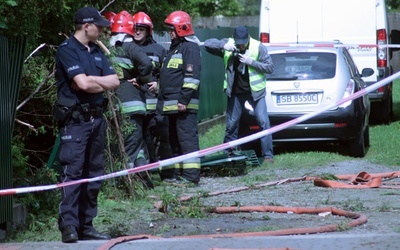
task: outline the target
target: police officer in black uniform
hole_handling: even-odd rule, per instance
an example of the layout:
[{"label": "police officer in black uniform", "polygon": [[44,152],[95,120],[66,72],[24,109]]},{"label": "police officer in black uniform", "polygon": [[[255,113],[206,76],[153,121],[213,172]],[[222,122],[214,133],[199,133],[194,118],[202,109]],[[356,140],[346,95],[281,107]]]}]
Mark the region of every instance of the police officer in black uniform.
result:
[{"label": "police officer in black uniform", "polygon": [[[168,15],[164,22],[168,29],[171,39],[171,45],[163,64],[160,77],[159,109],[164,115],[168,115],[169,123],[169,135],[172,151],[175,156],[190,153],[199,150],[198,131],[197,115],[199,104],[199,91],[201,68],[201,56],[199,47],[194,40],[195,37],[190,16],[184,11],[176,11]],[[190,182],[196,184],[200,182],[200,158],[196,157],[174,165],[174,175],[172,179],[165,179],[164,181],[179,185],[185,184]]]},{"label": "police officer in black uniform", "polygon": [[[104,27],[108,27],[110,22],[102,18],[98,10],[92,7],[85,7],[78,10],[75,15],[75,31],[73,35],[59,46],[56,56],[56,74],[58,90],[58,99],[54,108],[54,115],[58,122],[60,131],[61,145],[59,156],[59,161],[63,168],[61,179],[62,183],[100,176],[104,174],[104,151],[106,123],[103,118],[103,112],[106,106],[107,102],[103,95],[103,91],[115,89],[119,86],[118,76],[99,47],[95,43]],[[59,207],[59,227],[62,237],[62,242],[67,243],[76,242],[77,240],[110,239],[109,235],[96,231],[93,226],[93,220],[97,214],[97,198],[102,181],[91,182],[62,187],[62,198]]]}]

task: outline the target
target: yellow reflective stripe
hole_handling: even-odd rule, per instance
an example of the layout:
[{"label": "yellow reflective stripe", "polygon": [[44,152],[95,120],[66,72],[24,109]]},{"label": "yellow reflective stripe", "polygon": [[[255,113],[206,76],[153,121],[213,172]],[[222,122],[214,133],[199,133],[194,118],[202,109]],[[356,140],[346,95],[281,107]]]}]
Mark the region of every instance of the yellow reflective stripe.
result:
[{"label": "yellow reflective stripe", "polygon": [[122,113],[128,113],[135,112],[139,111],[146,112],[146,108],[145,108],[138,106],[133,106],[131,107],[123,107],[121,110]]},{"label": "yellow reflective stripe", "polygon": [[[168,166],[170,170],[172,168],[181,169],[201,169],[200,158],[193,158],[180,163],[178,163]],[[165,168],[164,166],[163,170]]]},{"label": "yellow reflective stripe", "polygon": [[163,107],[163,111],[167,112],[170,111],[177,111],[178,109],[178,101],[176,100],[172,100],[168,101],[164,101]]},{"label": "yellow reflective stripe", "polygon": [[131,101],[129,102],[123,102],[121,106],[121,112],[123,113],[127,113],[139,111],[146,111],[146,106],[144,102],[138,101]]},{"label": "yellow reflective stripe", "polygon": [[190,77],[186,77],[185,79],[184,77],[184,82],[182,87],[184,88],[188,88],[196,90],[198,89],[200,82],[200,81],[201,80]]},{"label": "yellow reflective stripe", "polygon": [[184,161],[182,168],[185,169],[199,169],[201,168],[200,163],[185,163]]},{"label": "yellow reflective stripe", "polygon": [[[256,92],[261,90],[265,88],[266,84],[265,75],[258,72],[252,67],[248,67],[249,73],[249,79],[250,85],[252,90]],[[259,48],[260,42],[256,40],[251,38],[250,42],[249,53],[250,51],[250,56],[253,60],[257,60],[259,51]]]},{"label": "yellow reflective stripe", "polygon": [[157,103],[157,99],[146,99],[146,109],[149,110],[156,110]]},{"label": "yellow reflective stripe", "polygon": [[264,79],[263,75],[258,74],[250,77],[250,81],[251,85],[255,86],[256,85],[264,82]]},{"label": "yellow reflective stripe", "polygon": [[158,105],[155,104],[147,104],[146,107],[147,110],[156,110],[156,106]]},{"label": "yellow reflective stripe", "polygon": [[198,89],[198,85],[191,83],[187,83],[185,82],[182,87],[185,88],[187,88],[197,90]]},{"label": "yellow reflective stripe", "polygon": [[183,64],[183,62],[182,58],[172,58],[168,61],[167,68],[178,68],[179,66],[179,65]]},{"label": "yellow reflective stripe", "polygon": [[[178,109],[178,101],[176,100],[172,100],[168,101],[165,101],[163,107],[163,111],[167,112],[170,111],[177,111]],[[197,110],[199,109],[199,100],[197,99],[191,99],[188,105],[187,106],[188,109],[192,109]]]},{"label": "yellow reflective stripe", "polygon": [[193,158],[191,159],[190,159],[183,161],[183,165],[182,168],[185,169],[200,169],[201,167],[200,161],[201,162],[200,158]]},{"label": "yellow reflective stripe", "polygon": [[177,111],[178,109],[178,107],[176,106],[164,106],[163,109],[163,111],[167,112],[170,111]]},{"label": "yellow reflective stripe", "polygon": [[172,168],[177,168],[177,169],[181,168],[182,163],[176,163],[172,165],[174,167]]},{"label": "yellow reflective stripe", "polygon": [[195,78],[189,77],[185,77],[183,81],[184,81],[184,84],[194,84],[198,86],[200,84],[200,80]]},{"label": "yellow reflective stripe", "polygon": [[188,109],[193,109],[198,110],[199,109],[199,105],[197,104],[193,104],[189,103],[187,106]]},{"label": "yellow reflective stripe", "polygon": [[188,105],[187,106],[188,109],[193,109],[198,110],[199,108],[199,100],[197,99],[191,99]]}]

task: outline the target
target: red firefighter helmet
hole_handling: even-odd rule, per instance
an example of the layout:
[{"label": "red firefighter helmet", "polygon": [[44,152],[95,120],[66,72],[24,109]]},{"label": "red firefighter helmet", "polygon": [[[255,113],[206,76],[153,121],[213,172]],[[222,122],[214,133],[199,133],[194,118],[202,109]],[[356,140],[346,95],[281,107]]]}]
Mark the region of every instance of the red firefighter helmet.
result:
[{"label": "red firefighter helmet", "polygon": [[112,23],[114,19],[114,18],[116,15],[116,13],[109,11],[105,11],[107,12],[103,12],[103,16],[109,21]]},{"label": "red firefighter helmet", "polygon": [[135,24],[135,26],[140,27],[144,27],[149,29],[149,34],[151,37],[153,30],[153,26],[154,28],[151,18],[144,12],[138,12],[134,14],[133,17]]},{"label": "red firefighter helmet", "polygon": [[182,11],[175,11],[170,14],[167,17],[164,22],[167,25],[172,26],[174,27],[176,32],[179,37],[183,37],[188,36],[196,34],[195,33],[192,27],[192,23],[191,18],[186,12]]},{"label": "red firefighter helmet", "polygon": [[125,33],[134,36],[134,21],[132,17],[127,11],[123,10],[124,11],[119,12],[114,18],[110,28],[112,33]]}]

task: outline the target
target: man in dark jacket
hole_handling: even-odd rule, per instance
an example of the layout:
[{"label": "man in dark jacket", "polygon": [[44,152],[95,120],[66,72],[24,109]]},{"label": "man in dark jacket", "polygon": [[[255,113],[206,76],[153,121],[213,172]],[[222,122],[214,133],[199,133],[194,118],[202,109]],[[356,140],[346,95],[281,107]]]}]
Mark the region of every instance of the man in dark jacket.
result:
[{"label": "man in dark jacket", "polygon": [[[220,40],[214,39],[209,39],[204,42],[204,47],[206,51],[212,54],[224,58],[225,70],[224,90],[228,97],[226,116],[226,129],[224,143],[238,139],[239,123],[246,100],[253,107],[258,123],[262,130],[270,129],[270,125],[265,98],[266,92],[266,73],[272,73],[274,67],[266,46],[249,36],[248,31],[246,27],[236,27],[233,34],[233,38],[227,38]],[[271,134],[261,138],[261,143],[262,153],[265,161],[272,164],[274,155]],[[235,153],[233,149],[227,150],[230,155]]]}]

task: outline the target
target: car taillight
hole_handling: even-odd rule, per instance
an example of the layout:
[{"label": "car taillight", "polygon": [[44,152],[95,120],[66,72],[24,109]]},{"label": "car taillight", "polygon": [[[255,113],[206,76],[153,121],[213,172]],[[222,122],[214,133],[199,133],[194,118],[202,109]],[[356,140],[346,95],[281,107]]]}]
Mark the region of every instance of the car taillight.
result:
[{"label": "car taillight", "polygon": [[260,34],[260,41],[263,43],[270,43],[270,40],[269,33],[263,33],[265,32],[261,33]]},{"label": "car taillight", "polygon": [[[349,82],[348,82],[344,93],[342,99],[344,99],[348,97],[354,93],[354,88],[355,84],[353,80],[351,79],[350,78]],[[344,108],[351,104],[351,101],[352,100],[348,101],[340,105],[339,107]]]},{"label": "car taillight", "polygon": [[249,126],[249,129],[253,131],[259,131],[260,129],[260,127],[255,125],[251,126]]},{"label": "car taillight", "polygon": [[347,123],[335,123],[334,126],[336,128],[346,127],[347,125]]},{"label": "car taillight", "polygon": [[[387,65],[387,52],[386,54],[387,49],[384,47],[378,47],[377,50],[377,57],[378,55],[377,62],[377,66],[380,67],[386,67]],[[384,29],[380,29],[378,30],[377,31],[377,43],[378,45],[382,45],[387,44],[387,39],[386,30]]]}]

